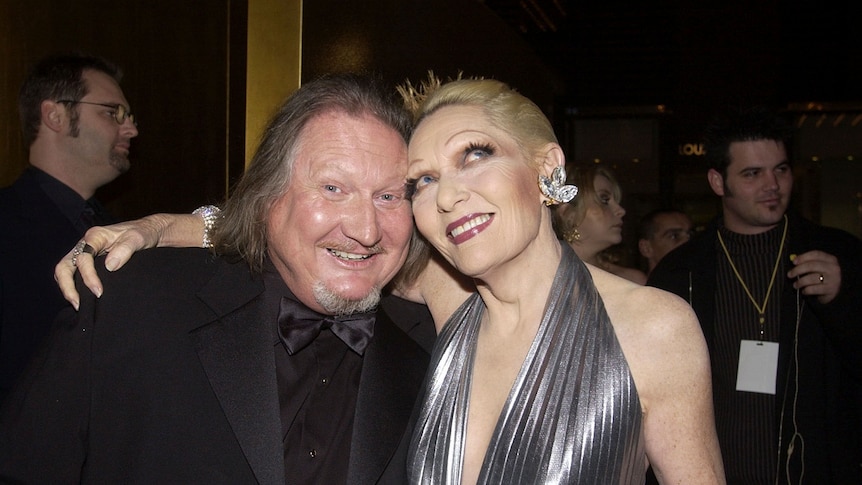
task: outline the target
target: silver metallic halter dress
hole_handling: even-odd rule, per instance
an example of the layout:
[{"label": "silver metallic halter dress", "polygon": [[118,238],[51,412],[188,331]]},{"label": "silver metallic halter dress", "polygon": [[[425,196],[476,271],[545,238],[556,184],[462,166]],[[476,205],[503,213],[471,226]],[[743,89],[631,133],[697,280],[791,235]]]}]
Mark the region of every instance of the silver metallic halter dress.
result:
[{"label": "silver metallic halter dress", "polygon": [[[562,244],[563,256],[547,300],[544,317],[499,418],[485,457],[478,484],[644,484],[646,467],[641,406],[630,371],[589,272],[567,244]],[[411,442],[408,460],[410,484],[461,484],[471,381],[480,322],[485,308],[479,294],[473,294],[452,317],[442,331],[432,356],[431,372],[426,379],[423,404]]]}]

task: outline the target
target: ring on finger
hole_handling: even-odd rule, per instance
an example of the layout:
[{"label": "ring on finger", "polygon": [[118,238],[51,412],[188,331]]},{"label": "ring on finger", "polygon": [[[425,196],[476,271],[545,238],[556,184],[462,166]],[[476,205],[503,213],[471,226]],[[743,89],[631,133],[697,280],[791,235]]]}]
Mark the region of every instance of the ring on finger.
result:
[{"label": "ring on finger", "polygon": [[71,260],[72,266],[77,267],[77,258],[83,253],[89,254],[94,257],[97,255],[95,249],[84,240],[82,238],[75,246],[72,251],[72,256]]}]

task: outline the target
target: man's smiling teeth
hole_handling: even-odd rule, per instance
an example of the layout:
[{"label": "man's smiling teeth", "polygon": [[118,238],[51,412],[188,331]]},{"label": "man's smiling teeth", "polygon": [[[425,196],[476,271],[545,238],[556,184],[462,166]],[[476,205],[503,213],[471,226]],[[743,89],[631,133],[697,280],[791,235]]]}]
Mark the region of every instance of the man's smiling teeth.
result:
[{"label": "man's smiling teeth", "polygon": [[465,232],[490,220],[490,215],[484,214],[471,220],[462,225],[457,227],[451,231],[450,236],[452,237],[456,237]]},{"label": "man's smiling teeth", "polygon": [[335,256],[342,259],[359,261],[360,260],[364,260],[369,258],[373,255],[367,254],[360,254],[350,253],[332,249],[327,250]]}]

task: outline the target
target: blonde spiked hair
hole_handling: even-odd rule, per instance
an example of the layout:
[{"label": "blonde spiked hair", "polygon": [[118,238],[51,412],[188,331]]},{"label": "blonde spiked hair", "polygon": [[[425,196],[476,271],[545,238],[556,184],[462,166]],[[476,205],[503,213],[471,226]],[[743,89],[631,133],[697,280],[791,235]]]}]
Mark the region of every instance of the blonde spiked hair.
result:
[{"label": "blonde spiked hair", "polygon": [[464,78],[460,71],[456,77],[443,82],[430,70],[428,78],[417,85],[407,82],[397,88],[404,101],[405,108],[412,114],[415,129],[423,119],[445,106],[477,106],[482,108],[492,125],[510,134],[527,158],[532,158],[540,148],[549,143],[557,143],[557,139],[549,120],[537,105],[508,85],[500,81],[478,77]]},{"label": "blonde spiked hair", "polygon": [[[409,79],[405,80],[404,84],[395,87],[403,99],[405,108],[413,117],[415,125],[425,102],[428,97],[443,85],[443,81],[435,75],[433,71],[428,71],[428,78],[415,85]],[[447,82],[462,79],[463,72],[459,72],[455,79],[449,78]]]}]

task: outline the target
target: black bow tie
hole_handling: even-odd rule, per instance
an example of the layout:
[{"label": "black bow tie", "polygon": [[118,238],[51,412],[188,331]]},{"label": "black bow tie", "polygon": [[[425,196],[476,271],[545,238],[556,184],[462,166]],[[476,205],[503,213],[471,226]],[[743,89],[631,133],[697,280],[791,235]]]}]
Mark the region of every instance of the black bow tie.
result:
[{"label": "black bow tie", "polygon": [[294,355],[313,341],[320,333],[324,329],[328,328],[356,353],[362,356],[374,332],[375,313],[361,313],[338,316],[329,316],[320,314],[311,310],[304,305],[291,299],[283,297],[281,301],[278,319],[278,329],[280,337],[290,355]]}]

